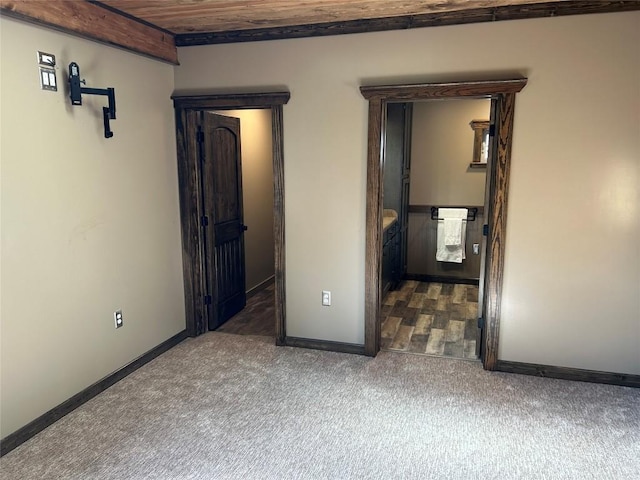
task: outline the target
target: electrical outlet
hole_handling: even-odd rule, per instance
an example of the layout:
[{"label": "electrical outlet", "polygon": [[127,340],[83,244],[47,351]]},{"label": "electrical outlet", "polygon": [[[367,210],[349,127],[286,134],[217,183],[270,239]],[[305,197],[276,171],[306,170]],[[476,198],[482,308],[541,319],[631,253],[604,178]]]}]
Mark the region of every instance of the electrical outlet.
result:
[{"label": "electrical outlet", "polygon": [[322,291],[322,305],[325,306],[330,306],[331,304],[331,292],[329,291]]},{"label": "electrical outlet", "polygon": [[123,315],[121,310],[118,310],[114,312],[114,317],[115,327],[116,329],[122,327],[123,325]]}]

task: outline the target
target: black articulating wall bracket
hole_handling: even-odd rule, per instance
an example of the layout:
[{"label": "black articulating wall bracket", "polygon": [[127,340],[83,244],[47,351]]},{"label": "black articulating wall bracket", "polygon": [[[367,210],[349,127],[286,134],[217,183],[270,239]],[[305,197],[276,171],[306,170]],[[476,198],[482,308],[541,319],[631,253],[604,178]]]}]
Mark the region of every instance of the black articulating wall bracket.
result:
[{"label": "black articulating wall bracket", "polygon": [[73,62],[69,64],[69,76],[70,96],[72,105],[82,105],[82,94],[95,95],[102,95],[108,97],[108,107],[103,107],[104,134],[106,138],[110,138],[114,135],[110,128],[110,119],[116,119],[115,88],[98,89],[82,87],[81,84],[85,84],[85,80],[80,80],[80,70],[77,63]]}]

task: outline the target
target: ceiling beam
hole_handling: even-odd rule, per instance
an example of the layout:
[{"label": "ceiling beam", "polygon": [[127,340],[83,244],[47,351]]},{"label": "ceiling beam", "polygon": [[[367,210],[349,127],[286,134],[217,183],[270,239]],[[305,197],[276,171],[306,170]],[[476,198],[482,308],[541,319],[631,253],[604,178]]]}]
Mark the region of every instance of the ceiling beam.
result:
[{"label": "ceiling beam", "polygon": [[521,19],[596,13],[603,13],[640,10],[640,0],[607,1],[603,0],[568,0],[559,2],[536,3],[471,9],[434,13],[345,21],[328,22],[324,23],[217,32],[177,34],[175,40],[178,47],[189,46],[298,38],[381,31],[398,30],[427,27]]},{"label": "ceiling beam", "polygon": [[98,5],[86,1],[70,0],[44,1],[22,0],[0,0],[0,13],[7,16],[53,28],[60,31],[121,48],[153,58],[178,65],[177,52],[174,37],[171,33],[129,17],[121,15]]}]

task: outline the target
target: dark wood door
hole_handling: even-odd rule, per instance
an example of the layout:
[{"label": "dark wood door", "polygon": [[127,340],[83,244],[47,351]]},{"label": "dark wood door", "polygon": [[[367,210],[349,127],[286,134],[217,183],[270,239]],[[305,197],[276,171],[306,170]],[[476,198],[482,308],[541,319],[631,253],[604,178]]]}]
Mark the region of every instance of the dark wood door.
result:
[{"label": "dark wood door", "polygon": [[208,307],[209,329],[214,330],[245,307],[246,299],[244,241],[244,234],[242,192],[240,127],[239,119],[202,111],[201,133],[202,154],[201,156],[203,204],[205,231],[205,268],[206,282],[211,298]]}]

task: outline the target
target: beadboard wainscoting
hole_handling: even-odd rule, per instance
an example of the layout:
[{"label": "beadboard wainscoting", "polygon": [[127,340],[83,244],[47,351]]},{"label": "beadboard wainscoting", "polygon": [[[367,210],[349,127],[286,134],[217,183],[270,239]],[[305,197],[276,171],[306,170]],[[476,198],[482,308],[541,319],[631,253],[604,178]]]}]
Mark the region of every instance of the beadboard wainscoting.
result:
[{"label": "beadboard wainscoting", "polygon": [[436,261],[437,229],[438,221],[431,218],[431,205],[409,205],[407,277],[411,278],[424,279],[428,277],[435,278],[456,280],[460,279],[477,281],[479,278],[481,254],[473,254],[473,244],[477,243],[482,249],[482,227],[484,223],[484,208],[471,206],[468,208],[477,208],[478,212],[474,221],[467,221],[465,246],[466,252],[466,258],[461,264]]}]

